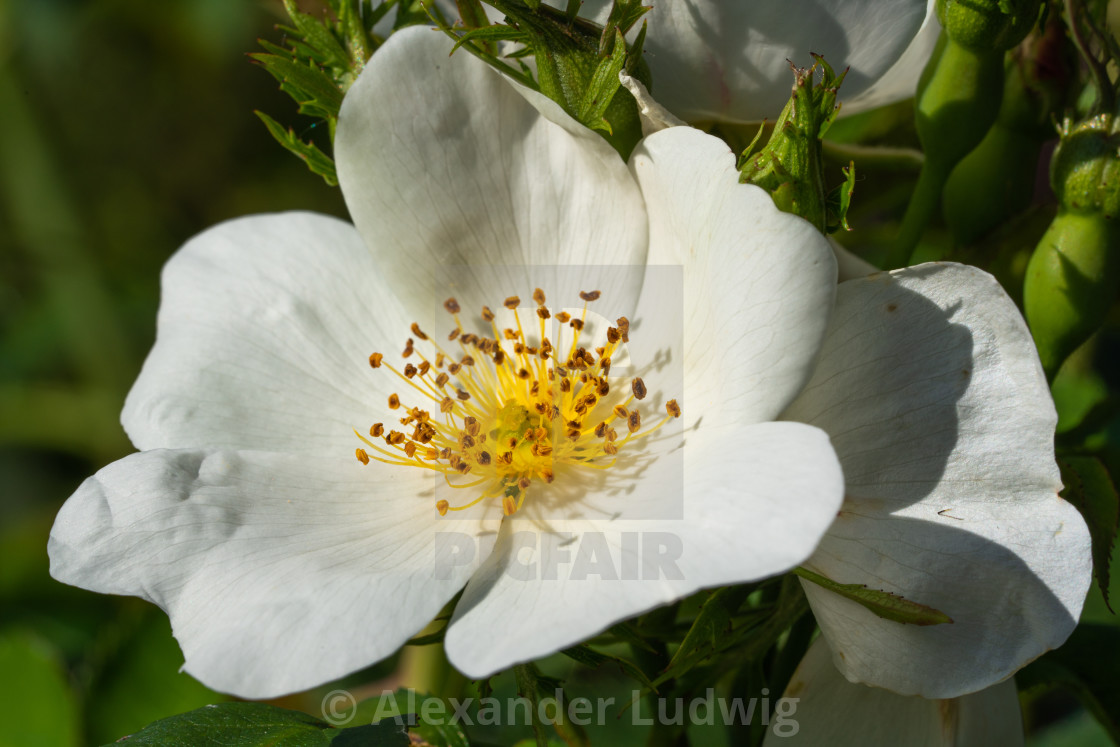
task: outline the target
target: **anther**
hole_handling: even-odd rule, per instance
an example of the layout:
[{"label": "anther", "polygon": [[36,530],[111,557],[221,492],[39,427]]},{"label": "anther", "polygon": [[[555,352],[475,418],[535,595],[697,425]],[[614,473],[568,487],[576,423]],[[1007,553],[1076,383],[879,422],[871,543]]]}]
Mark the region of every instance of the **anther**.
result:
[{"label": "anther", "polygon": [[545,304],[546,300],[545,294],[543,290],[539,288],[536,288],[533,293],[533,298],[536,303],[541,305]]},{"label": "anther", "polygon": [[444,307],[450,314],[455,314],[459,313],[461,309],[458,303],[454,297],[447,299],[444,303]]},{"label": "anther", "polygon": [[459,400],[465,401],[470,399],[470,394],[463,390],[458,390],[456,395]]},{"label": "anther", "polygon": [[630,433],[635,433],[640,429],[641,423],[640,413],[636,410],[631,412],[628,418],[628,429]]},{"label": "anther", "polygon": [[666,404],[666,409],[669,415],[675,418],[679,418],[681,415],[681,408],[675,399],[673,400],[669,400]]},{"label": "anther", "polygon": [[437,510],[441,516],[445,516],[448,512],[450,507],[447,500],[438,500],[436,506]]},{"label": "anther", "polygon": [[371,367],[376,369],[380,367],[384,356],[380,353],[374,352],[369,357],[369,363]]},{"label": "anther", "polygon": [[440,404],[440,409],[442,413],[450,413],[454,408],[454,400],[451,399],[451,397],[445,397]]},{"label": "anther", "polygon": [[601,296],[601,292],[597,290],[587,292],[581,291],[579,294],[580,298],[586,302],[591,302],[596,300]]},{"label": "anther", "polygon": [[408,338],[405,349],[402,352],[402,357],[406,358],[410,357],[414,350],[414,341],[412,338]]},{"label": "anther", "polygon": [[613,409],[615,416],[621,419],[625,419],[628,418],[629,413],[626,407],[620,404],[621,405],[615,405]]},{"label": "anther", "polygon": [[382,423],[376,423],[371,426],[369,433],[372,437],[376,438],[381,437],[384,432],[384,427]]},{"label": "anther", "polygon": [[547,308],[539,307],[537,310],[537,314],[540,318],[545,320],[549,319],[551,315]]},{"label": "anther", "polygon": [[560,312],[556,314],[556,319],[562,324],[567,323],[571,319],[571,315],[567,312]]},{"label": "anther", "polygon": [[623,342],[628,342],[629,340],[628,335],[630,323],[628,319],[625,316],[617,318],[616,322]]},{"label": "anther", "polygon": [[491,322],[495,319],[495,315],[493,311],[489,307],[484,305],[482,308],[482,317],[486,322]]},{"label": "anther", "polygon": [[413,322],[410,328],[413,333],[417,337],[422,340],[427,340],[428,336],[422,331],[417,323]]},{"label": "anther", "polygon": [[389,396],[388,401],[388,407],[393,410],[397,410],[400,406],[400,401],[398,395],[394,393]]},{"label": "anther", "polygon": [[503,304],[507,309],[515,309],[520,305],[520,300],[518,296],[511,296],[506,299]]},{"label": "anther", "polygon": [[361,448],[357,448],[355,453],[358,460],[364,465],[369,463],[369,458],[368,454],[365,450]]},{"label": "anther", "polygon": [[640,377],[635,377],[632,382],[632,391],[635,398],[639,400],[643,399],[647,393],[646,387],[643,381]]},{"label": "anther", "polygon": [[458,338],[461,332],[460,328],[454,328],[448,335],[448,340],[453,341]]},{"label": "anther", "polygon": [[416,375],[418,368],[412,364],[406,364],[403,372],[406,378],[412,379]]}]

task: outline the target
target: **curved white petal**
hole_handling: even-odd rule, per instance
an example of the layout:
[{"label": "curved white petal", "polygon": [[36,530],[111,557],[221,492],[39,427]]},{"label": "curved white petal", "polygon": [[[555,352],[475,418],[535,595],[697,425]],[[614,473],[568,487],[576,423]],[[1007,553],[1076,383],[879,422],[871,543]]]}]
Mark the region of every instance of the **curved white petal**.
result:
[{"label": "curved white petal", "polygon": [[1016,747],[1024,743],[1022,721],[1015,681],[1009,679],[976,693],[949,700],[929,700],[913,696],[901,696],[886,690],[848,682],[833,666],[829,649],[823,638],[818,638],[811,646],[793,676],[781,700],[775,703],[775,715],[771,717],[765,745],[852,747],[980,747]]},{"label": "curved white petal", "polygon": [[59,512],[49,540],[52,576],[64,582],[104,593],[137,595],[161,606],[168,614],[185,655],[185,669],[211,688],[249,698],[272,697],[322,684],[388,656],[432,619],[462,585],[481,558],[460,554],[461,538],[496,529],[497,521],[440,519],[433,505],[433,479],[420,471],[347,461],[308,460],[275,453],[158,450],[126,456],[85,481]]},{"label": "curved white petal", "polygon": [[810,53],[821,54],[836,71],[851,67],[841,89],[841,100],[857,100],[899,61],[932,10],[933,3],[926,0],[898,0],[889,3],[873,0],[694,0],[687,2],[659,2],[648,15],[649,28],[645,48],[653,79],[652,94],[661,104],[687,121],[744,121],[775,120],[790,95],[792,80],[788,60],[805,68],[811,63]]},{"label": "curved white petal", "polygon": [[611,296],[624,296],[631,309],[642,279],[639,271],[600,277],[595,266],[642,266],[647,244],[645,211],[637,188],[619,155],[597,134],[575,123],[551,100],[513,84],[462,49],[449,57],[452,44],[440,31],[417,27],[395,33],[372,59],[344,99],[334,145],[340,183],[351,214],[391,286],[398,289],[415,316],[430,314],[451,294],[472,314],[485,303],[497,307],[507,295],[527,298],[536,286],[544,288],[550,299],[577,302],[576,291],[598,289]]},{"label": "curved white petal", "polygon": [[828,240],[834,252],[838,267],[838,279],[842,282],[847,280],[865,277],[877,273],[879,269],[846,248],[831,236]]},{"label": "curved white petal", "polygon": [[937,43],[941,30],[935,11],[936,0],[929,0],[926,17],[920,29],[901,56],[886,72],[869,86],[851,96],[846,83],[841,87],[840,98],[842,105],[841,114],[850,114],[885,105],[914,96],[922,73]]},{"label": "curved white petal", "polygon": [[288,451],[310,456],[343,457],[360,445],[352,429],[365,430],[386,411],[386,398],[402,384],[385,369],[372,371],[367,356],[378,350],[392,360],[410,335],[408,319],[352,225],[310,212],[244,217],[215,226],[189,241],[164,267],[156,343],[126,401],[121,420],[134,444],[140,449],[200,447]]},{"label": "curved white petal", "polygon": [[942,610],[954,623],[925,627],[893,623],[810,583],[804,584],[817,619],[835,654],[835,665],[850,679],[884,687],[902,694],[941,698],[959,696],[999,682],[1042,653],[1061,644],[1075,626],[1091,577],[1089,535],[1080,514],[1056,495],[1061,488],[1052,442],[1056,416],[1031,338],[1017,309],[992,277],[969,266],[930,264],[841,283],[836,310],[814,378],[783,417],[816,425],[830,434],[844,469],[847,493],[844,509],[807,566],[840,583],[863,583]]},{"label": "curved white petal", "polygon": [[[830,245],[810,223],[777,209],[768,193],[755,186],[739,184],[734,155],[722,141],[688,127],[673,127],[647,137],[631,156],[631,167],[641,187],[650,216],[650,264],[683,266],[685,404],[690,412],[741,424],[771,420],[784,409],[808,379],[825,330],[836,287],[836,264]],[[663,304],[678,301],[656,288],[643,296],[642,304]]]},{"label": "curved white petal", "polygon": [[589,487],[594,505],[617,510],[616,516],[578,521],[555,520],[531,509],[504,522],[496,548],[467,586],[444,642],[451,662],[468,676],[480,677],[577,643],[617,622],[702,588],[755,580],[789,569],[809,555],[834,516],[842,494],[842,476],[826,437],[818,430],[787,422],[723,428],[698,427],[685,433],[683,491],[679,464],[665,455],[679,443],[679,437],[667,441],[656,454],[638,456],[636,470],[623,463],[605,471],[599,483]]}]

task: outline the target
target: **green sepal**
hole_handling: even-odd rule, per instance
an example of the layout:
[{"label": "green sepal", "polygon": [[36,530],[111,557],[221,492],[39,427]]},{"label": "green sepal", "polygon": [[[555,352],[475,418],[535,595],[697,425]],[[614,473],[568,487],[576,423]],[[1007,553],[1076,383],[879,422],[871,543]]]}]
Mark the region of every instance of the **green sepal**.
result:
[{"label": "green sepal", "polygon": [[276,140],[284,147],[305,162],[310,171],[321,176],[328,185],[333,187],[338,185],[337,173],[333,159],[325,154],[312,142],[300,140],[291,128],[286,129],[272,118],[260,111],[253,112],[258,116]]},{"label": "green sepal", "polygon": [[622,88],[617,74],[623,69],[633,70],[636,77],[648,84],[648,73],[641,64],[639,56],[627,54],[623,35],[645,11],[635,0],[617,2],[605,28],[581,18],[570,18],[567,11],[523,0],[487,0],[493,7],[506,14],[507,22],[523,34],[527,45],[533,51],[537,69],[536,85],[541,92],[559,104],[566,112],[583,125],[599,132],[626,159],[642,136],[636,103],[628,91]]},{"label": "green sepal", "polygon": [[881,618],[900,623],[925,626],[954,623],[950,617],[937,609],[908,600],[898,595],[881,590],[869,589],[865,584],[841,584],[802,567],[794,568],[793,573],[813,583],[861,605]]},{"label": "green sepal", "polygon": [[301,114],[328,120],[332,123],[336,122],[343,97],[343,93],[328,74],[312,63],[305,63],[275,54],[263,53],[253,53],[249,55],[279,81],[282,89],[297,102]]},{"label": "green sepal", "polygon": [[848,231],[852,230],[848,222],[847,217],[851,204],[851,199],[855,190],[856,176],[855,162],[849,162],[849,167],[841,168],[846,180],[838,185],[829,192],[827,200],[827,213],[829,221],[826,227],[827,233],[833,233],[841,229]]},{"label": "green sepal", "polygon": [[1106,605],[1112,610],[1109,599],[1110,565],[1112,551],[1120,524],[1120,496],[1106,467],[1099,459],[1091,456],[1070,456],[1059,459],[1064,489],[1060,495],[1078,509],[1088,525],[1092,542],[1092,552],[1095,576]]},{"label": "green sepal", "polygon": [[134,746],[169,747],[263,747],[282,744],[297,747],[341,747],[362,745],[366,747],[408,747],[409,738],[404,728],[391,722],[339,728],[306,714],[260,703],[230,702],[201,708],[154,722],[135,734],[124,738],[115,743]]},{"label": "green sepal", "polygon": [[[778,208],[811,221],[823,233],[828,232],[828,210],[822,167],[823,160],[821,138],[839,112],[836,104],[837,92],[847,71],[838,76],[822,57],[814,55],[816,62],[808,69],[792,67],[795,80],[790,100],[783,109],[767,144],[756,152],[757,137],[739,159],[740,183],[756,184],[770,192]],[[819,67],[822,81],[814,85],[814,76]]]}]

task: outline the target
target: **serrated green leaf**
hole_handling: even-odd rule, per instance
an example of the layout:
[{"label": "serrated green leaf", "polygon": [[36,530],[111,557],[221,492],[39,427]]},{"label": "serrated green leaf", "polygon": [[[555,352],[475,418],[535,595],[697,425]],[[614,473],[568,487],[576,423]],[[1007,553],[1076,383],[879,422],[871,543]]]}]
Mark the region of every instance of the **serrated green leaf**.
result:
[{"label": "serrated green leaf", "polygon": [[[577,120],[588,126],[601,121],[614,96],[620,85],[619,74],[623,69],[626,58],[626,45],[621,33],[616,30],[616,38],[611,56],[601,60],[594,71],[586,88],[577,113]],[[609,123],[605,123],[609,132]]]},{"label": "serrated green leaf", "polygon": [[253,53],[248,55],[260,64],[275,78],[281,83],[281,88],[295,99],[300,107],[300,113],[330,120],[337,120],[343,97],[343,93],[332,79],[322,70],[309,63],[305,64],[279,55],[262,53]]},{"label": "serrated green leaf", "polygon": [[235,702],[209,706],[154,722],[139,732],[116,742],[133,747],[307,747],[344,747],[360,745],[367,747],[407,747],[409,740],[403,728],[392,723],[337,729],[322,721],[304,713],[259,703]]},{"label": "serrated green leaf", "polygon": [[285,9],[296,26],[295,30],[299,35],[304,43],[316,54],[320,63],[344,69],[350,67],[350,56],[329,27],[322,21],[318,20],[309,14],[301,13],[293,0],[284,0]]},{"label": "serrated green leaf", "polygon": [[1113,625],[1083,623],[1077,627],[1063,646],[1047,653],[1016,674],[1017,685],[1021,691],[1062,685],[1074,691],[1090,711],[1107,731],[1115,743],[1120,744],[1120,679],[1115,675],[1120,669],[1120,628]]},{"label": "serrated green leaf", "polygon": [[1110,559],[1120,523],[1120,496],[1106,467],[1100,460],[1091,456],[1068,456],[1059,460],[1064,487],[1061,496],[1079,509],[1088,526],[1092,542],[1092,553],[1096,578],[1106,604],[1112,610],[1109,599]]},{"label": "serrated green leaf", "polygon": [[596,650],[587,645],[581,645],[560,651],[566,656],[588,667],[595,668],[607,663],[613,663],[629,676],[638,681],[645,687],[651,690],[655,690],[652,681],[631,661],[604,653]]},{"label": "serrated green leaf", "polygon": [[312,143],[300,140],[291,128],[286,129],[272,118],[260,111],[254,112],[262,121],[276,140],[283,146],[306,163],[309,169],[314,173],[320,175],[329,186],[338,186],[338,181],[334,161]]},{"label": "serrated green leaf", "polygon": [[750,592],[749,588],[741,586],[720,588],[712,593],[704,603],[685,637],[672,658],[664,675],[655,681],[659,684],[662,680],[678,677],[698,662],[714,653],[718,642],[732,629],[732,617],[743,604]]},{"label": "serrated green leaf", "polygon": [[841,596],[856,602],[882,618],[905,624],[923,626],[953,623],[953,620],[942,612],[931,607],[908,600],[898,595],[881,590],[869,589],[865,584],[841,584],[804,568],[800,567],[793,570],[795,574]]}]

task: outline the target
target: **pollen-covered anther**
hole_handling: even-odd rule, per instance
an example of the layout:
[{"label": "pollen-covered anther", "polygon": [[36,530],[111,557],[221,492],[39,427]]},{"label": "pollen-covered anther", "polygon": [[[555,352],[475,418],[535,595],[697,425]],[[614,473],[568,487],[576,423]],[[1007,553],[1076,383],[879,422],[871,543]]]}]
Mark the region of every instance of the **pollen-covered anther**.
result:
[{"label": "pollen-covered anther", "polygon": [[[667,417],[643,431],[637,402],[648,394],[641,378],[631,378],[629,389],[608,378],[619,343],[627,341],[630,323],[624,316],[605,331],[605,345],[593,345],[583,336],[588,304],[601,298],[600,291],[582,291],[583,313],[551,312],[543,288],[532,291],[533,306],[522,310],[520,296],[508,296],[502,304],[514,317],[504,329],[495,326],[496,315],[490,306],[481,306],[481,316],[492,332],[477,334],[464,329],[457,300],[450,298],[443,305],[456,321],[446,341],[456,344],[461,352],[451,352],[438,334],[434,340],[413,321],[401,358],[417,357],[396,367],[379,352],[369,355],[370,367],[388,370],[405,384],[402,394],[427,398],[419,407],[402,405],[400,392],[387,396],[390,410],[405,409],[397,418],[403,430],[388,430],[382,422],[369,427],[369,438],[355,431],[365,446],[354,453],[364,465],[371,461],[429,469],[442,476],[450,487],[464,491],[467,500],[436,501],[439,515],[470,508],[484,501],[500,505],[504,516],[513,515],[545,485],[566,479],[569,472],[586,468],[607,469],[624,447],[649,435],[681,413],[675,399],[665,403]],[[611,426],[617,419],[624,438]]]}]

